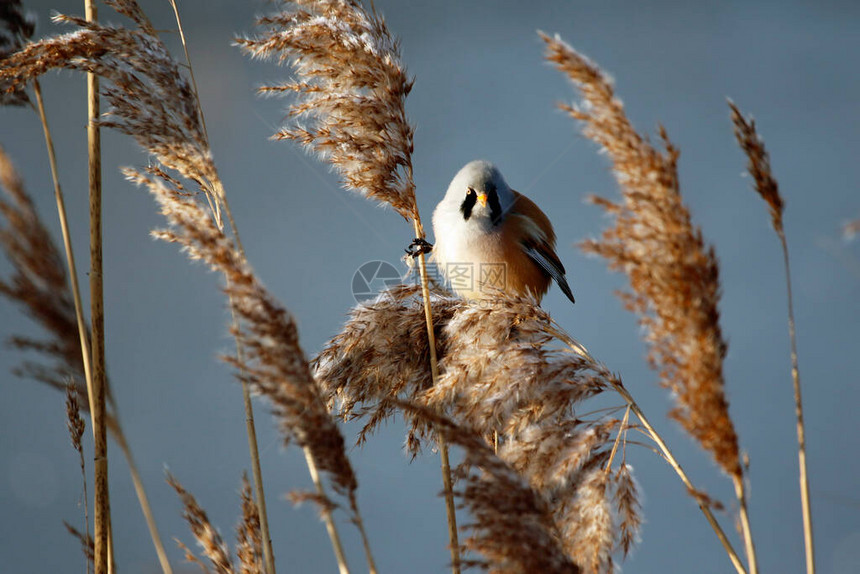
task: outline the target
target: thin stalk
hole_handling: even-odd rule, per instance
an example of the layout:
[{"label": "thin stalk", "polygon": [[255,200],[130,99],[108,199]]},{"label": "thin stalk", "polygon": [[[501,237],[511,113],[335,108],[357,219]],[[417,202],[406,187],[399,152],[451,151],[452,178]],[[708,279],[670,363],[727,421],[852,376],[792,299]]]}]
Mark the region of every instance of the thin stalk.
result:
[{"label": "thin stalk", "polygon": [[[104,357],[104,322],[102,246],[101,179],[100,131],[97,122],[100,112],[98,75],[87,73],[87,121],[90,225],[90,254],[91,258],[90,279],[92,334],[92,389],[90,393],[91,414],[94,433],[94,562],[95,574],[106,574],[112,571],[110,558],[114,555],[109,550],[110,515],[106,426],[105,422],[106,400],[106,377]],[[93,22],[97,21],[97,9],[94,0],[85,0],[86,21]]]},{"label": "thin stalk", "polygon": [[37,109],[43,129],[53,182],[58,213],[66,256],[77,321],[85,377],[90,401],[92,400],[91,392],[92,386],[91,359],[86,324],[83,314],[83,309],[74,256],[63,195],[59,181],[55,150],[45,111],[39,80],[34,78],[33,83],[37,104]]},{"label": "thin stalk", "polygon": [[787,241],[781,225],[776,228],[782,247],[786,279],[788,316],[788,324],[790,343],[791,362],[797,424],[799,474],[804,532],[804,538],[807,574],[815,574],[815,565],[811,508],[806,456],[805,430],[798,363],[795,322],[793,308],[793,299]]},{"label": "thin stalk", "polygon": [[[613,460],[614,460],[619,445],[622,439],[622,435],[628,427],[628,423],[631,406],[628,404],[625,414],[618,431],[612,448],[610,454],[609,459],[606,464],[604,471],[608,475],[611,470]],[[625,445],[626,443],[626,436],[625,438]]]},{"label": "thin stalk", "polygon": [[[658,448],[663,457],[676,473],[689,492],[697,491],[688,476],[672,453],[663,439],[651,424],[634,399],[623,385],[613,377],[607,377],[613,388],[627,403]],[[716,519],[708,505],[703,503],[696,499],[697,504],[722,544],[738,574],[746,574],[746,570],[739,556],[732,546],[728,538]],[[588,352],[561,329],[554,329],[553,333],[573,350],[592,360],[594,360]]]},{"label": "thin stalk", "polygon": [[739,504],[739,514],[742,534],[743,536],[750,574],[758,574],[757,558],[755,548],[752,537],[752,532],[749,519],[746,491],[742,474],[734,474],[732,478],[734,485],[736,494]]},{"label": "thin stalk", "polygon": [[[60,222],[74,302],[80,340],[84,370],[88,391],[91,387],[91,358],[78,281],[76,267],[62,190],[59,182],[55,151],[51,134],[48,124],[41,89],[38,80],[33,81],[38,111],[44,132]],[[113,427],[114,435],[128,462],[136,492],[164,573],[172,574],[172,570],[154,520],[149,502],[138,471],[118,421]],[[82,471],[84,466],[82,457]]]},{"label": "thin stalk", "polygon": [[[248,382],[242,377],[241,383],[242,387],[248,445],[251,458],[256,503],[258,508],[260,522],[264,562],[264,572],[268,574],[275,574],[275,568],[271,536],[269,529],[258,445],[256,434],[254,414]],[[239,364],[244,364],[244,349],[236,337],[236,351]],[[233,305],[231,303],[231,318],[234,329],[238,329],[238,319]],[[237,239],[237,245],[239,245],[237,235],[234,228],[234,235]],[[228,209],[229,218],[232,224],[232,217]]]},{"label": "thin stalk", "polygon": [[[272,542],[269,527],[260,460],[253,408],[249,386],[244,376],[241,381],[249,450],[251,459],[255,501],[259,512],[264,568],[265,574],[276,574]],[[169,0],[173,9],[197,104],[199,116],[205,137],[208,141],[208,132],[199,97],[199,92],[177,4],[175,0]],[[230,211],[225,194],[220,193],[220,197],[224,203],[233,235],[240,253],[244,256],[244,252],[235,222]],[[237,338],[236,343],[237,360],[244,365],[244,353],[241,345]],[[238,329],[238,319],[231,304],[231,318],[233,327]],[[220,214],[216,206],[206,193],[215,217],[220,220]]]},{"label": "thin stalk", "polygon": [[[453,492],[453,484],[447,443],[443,436],[439,436],[438,440],[441,462],[441,468],[446,506],[450,550],[452,561],[452,574],[460,574],[460,557],[456,513]],[[429,345],[431,373],[433,385],[437,385],[438,377],[438,365],[435,336],[429,289],[429,282],[426,269],[425,255],[422,251],[418,256],[419,267]],[[421,240],[425,239],[425,233],[418,214],[417,209],[413,221],[416,238]]]},{"label": "thin stalk", "polygon": [[134,460],[129,446],[120,425],[115,418],[116,423],[112,428],[113,432],[113,436],[119,446],[125,457],[129,468],[135,491],[145,519],[163,571],[166,574],[172,574],[172,568],[168,560],[166,552],[161,540],[147,495],[136,464]]},{"label": "thin stalk", "polygon": [[353,520],[361,536],[369,569],[369,574],[377,574],[377,570],[367,535],[364,526],[363,521],[358,510],[357,502],[352,492],[349,496],[351,509],[353,513]]},{"label": "thin stalk", "polygon": [[202,108],[199,104],[199,92],[191,63],[186,41],[177,4],[175,0],[169,0],[170,3],[173,9],[179,33],[190,75],[194,92],[198,102],[198,107],[201,122],[204,133],[208,140],[208,133],[206,127],[205,118],[202,112]]},{"label": "thin stalk", "polygon": [[[349,570],[341,541],[329,506],[324,501],[321,506],[324,519],[338,564],[340,574],[349,574]],[[326,496],[313,455],[308,447],[303,447],[304,453],[312,480],[319,496],[325,500]]]},{"label": "thin stalk", "polygon": [[[614,388],[627,402],[633,412],[647,430],[650,436],[662,453],[665,459],[677,474],[687,489],[692,492],[697,491],[691,481],[660,435],[656,431],[628,391],[617,381],[611,379],[610,381]],[[738,574],[747,574],[740,558],[732,546],[728,538],[711,511],[708,505],[697,500],[698,505],[721,542]]]},{"label": "thin stalk", "polygon": [[[269,528],[258,445],[253,408],[250,391],[250,387],[245,377],[241,377],[241,381],[249,452],[251,459],[256,503],[257,503],[260,521],[264,563],[264,571],[268,574],[275,574],[275,566],[271,536]],[[224,206],[224,210],[228,218],[237,248],[244,259],[245,254],[239,233],[225,194],[220,193]],[[239,331],[239,322],[231,294],[230,298],[231,318],[233,329]],[[235,338],[237,358],[239,364],[245,365],[243,348],[238,338]]]}]

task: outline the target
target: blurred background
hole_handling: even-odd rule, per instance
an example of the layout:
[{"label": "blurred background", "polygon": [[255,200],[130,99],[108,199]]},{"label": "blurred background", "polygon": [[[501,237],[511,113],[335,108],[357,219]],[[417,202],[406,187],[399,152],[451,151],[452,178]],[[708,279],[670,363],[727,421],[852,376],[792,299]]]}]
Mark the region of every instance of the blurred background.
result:
[{"label": "blurred background", "polygon": [[[672,402],[645,363],[639,328],[614,295],[627,281],[574,247],[609,224],[598,209],[583,203],[588,194],[619,197],[607,161],[555,104],[577,97],[564,78],[544,62],[537,30],[558,34],[616,78],[616,88],[637,128],[653,135],[661,122],[681,151],[680,180],[685,201],[720,257],[723,284],[722,325],[730,346],[725,373],[731,413],[751,463],[751,519],[763,571],[801,572],[804,566],[782,256],[765,207],[744,175],[745,160],[731,133],[726,97],[755,116],[787,205],[785,222],[792,262],[819,573],[860,572],[860,511],[857,408],[860,322],[860,243],[843,240],[840,226],[860,216],[860,75],[860,3],[845,1],[769,1],[677,2],[667,0],[406,2],[374,0],[402,45],[403,60],[417,80],[407,108],[416,129],[414,162],[418,199],[426,225],[455,172],[472,158],[492,159],[514,188],[529,195],[549,214],[559,235],[559,250],[578,303],[573,307],[555,287],[542,306],[624,380],[700,488],[728,505],[722,523],[735,541],[732,484],[665,415]],[[179,502],[163,478],[167,468],[193,493],[229,542],[240,515],[239,479],[249,465],[240,387],[218,356],[233,349],[219,278],[147,234],[163,224],[147,194],[121,180],[117,167],[148,162],[125,136],[103,133],[106,326],[109,371],[123,424],[142,472],[163,538],[178,571],[193,571],[171,541],[175,537],[193,545]],[[414,234],[397,214],[342,191],[327,167],[291,144],[268,141],[283,117],[283,102],[256,98],[256,86],[289,78],[289,70],[249,60],[230,44],[236,35],[252,33],[253,17],[271,8],[261,1],[185,0],[180,6],[214,152],[250,261],[266,285],[297,317],[305,351],[312,356],[338,331],[353,304],[353,274],[366,261],[385,261],[403,271],[400,256]],[[66,428],[62,394],[9,373],[23,357],[7,348],[0,350],[0,555],[7,572],[81,571],[84,557],[60,521],[82,527],[81,478]],[[410,464],[400,421],[392,421],[363,448],[350,451],[359,479],[359,500],[381,572],[445,573],[449,557],[437,454],[429,451]],[[645,496],[642,542],[623,566],[627,572],[729,572],[733,569],[709,526],[670,468],[646,449],[627,450]],[[275,556],[281,572],[335,572],[335,563],[324,527],[311,506],[292,507],[283,494],[311,487],[303,457],[295,448],[284,449],[264,402],[256,410]],[[81,75],[62,72],[42,80],[83,283],[87,265],[85,82]],[[59,233],[41,127],[32,110],[0,108],[0,142],[11,155],[56,238]],[[158,572],[158,564],[124,463],[113,447],[110,481],[117,562],[127,574]],[[24,3],[38,15],[40,36],[62,32],[48,20],[53,10],[81,15],[81,1],[41,0]],[[18,310],[3,299],[0,303],[0,336],[40,333]],[[176,28],[167,0],[141,2],[159,29]],[[360,542],[346,523],[343,530],[354,571],[363,571]],[[175,33],[166,35],[178,59],[182,53]],[[121,21],[109,8],[101,9],[102,20]],[[350,443],[357,428],[343,428]]]}]

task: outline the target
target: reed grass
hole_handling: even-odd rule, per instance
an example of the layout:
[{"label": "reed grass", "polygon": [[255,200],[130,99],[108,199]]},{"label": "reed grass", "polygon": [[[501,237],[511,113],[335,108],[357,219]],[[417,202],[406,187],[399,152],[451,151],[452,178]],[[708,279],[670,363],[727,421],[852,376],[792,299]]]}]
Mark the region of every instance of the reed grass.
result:
[{"label": "reed grass", "polygon": [[[612,161],[614,174],[623,194],[620,203],[594,196],[590,199],[614,218],[614,226],[604,231],[600,238],[583,241],[583,251],[606,258],[610,268],[627,274],[631,290],[620,294],[626,309],[636,314],[646,336],[649,364],[658,374],[660,384],[671,391],[677,405],[669,414],[708,452],[731,479],[735,488],[749,571],[757,573],[757,561],[748,514],[746,489],[737,435],[728,410],[722,364],[727,351],[719,320],[720,283],[718,262],[714,248],[707,245],[682,200],[677,173],[678,152],[661,126],[660,134],[665,150],[659,151],[633,128],[608,76],[599,67],[558,38],[540,34],[547,46],[546,58],[571,80],[582,95],[583,104],[559,106],[582,124],[583,134],[597,143]],[[699,504],[726,549],[736,569],[742,568],[708,507]],[[695,492],[687,478],[682,477],[691,492]]]},{"label": "reed grass", "polygon": [[[266,574],[275,574],[275,566],[271,535],[269,528],[267,507],[263,482],[253,405],[248,384],[242,379],[243,406],[245,411],[247,433],[254,483],[255,496],[258,503],[259,520],[263,542],[263,552]],[[200,104],[199,91],[190,57],[177,3],[175,0],[170,1],[175,17],[196,101],[203,134],[208,141],[208,134],[203,110]],[[244,254],[244,250],[226,195],[222,199],[228,220],[239,250]],[[244,352],[238,339],[236,345],[237,358],[242,361]],[[236,314],[231,312],[232,328],[238,328]],[[308,459],[308,465],[313,465],[312,459]]]},{"label": "reed grass", "polygon": [[[627,481],[628,472],[607,474],[606,465],[615,442],[614,435],[628,428],[612,417],[581,420],[576,414],[578,404],[611,388],[608,370],[588,357],[571,351],[557,335],[550,317],[532,299],[500,297],[477,306],[437,289],[431,296],[440,370],[436,385],[425,368],[430,344],[423,329],[424,316],[420,286],[399,286],[383,292],[375,300],[356,306],[342,332],[330,341],[315,360],[316,374],[343,419],[359,418],[366,421],[357,439],[364,442],[379,424],[401,411],[409,426],[407,443],[414,454],[420,451],[423,440],[436,438],[438,418],[425,416],[432,411],[472,430],[488,446],[495,431],[503,438],[497,457],[517,472],[546,506],[551,524],[565,554],[586,571],[602,572],[612,570],[612,553],[619,548],[624,554],[631,546],[641,520],[629,481],[619,490],[615,481]],[[464,551],[482,551],[466,543]],[[617,497],[620,491],[626,498],[622,503]],[[414,404],[422,409],[402,407]]]},{"label": "reed grass", "polygon": [[[368,440],[381,423],[399,414],[407,423],[407,450],[417,457],[427,442],[439,445],[453,572],[472,567],[500,573],[613,573],[637,542],[643,521],[640,490],[626,456],[630,429],[648,435],[704,512],[738,573],[747,571],[712,512],[719,504],[696,488],[618,376],[571,337],[531,298],[498,293],[475,305],[429,283],[423,249],[416,253],[421,283],[394,287],[351,309],[345,325],[310,362],[302,348],[295,319],[262,282],[247,260],[210,147],[176,2],[172,1],[191,78],[189,83],[136,1],[110,0],[106,3],[133,21],[134,28],[98,24],[89,9],[86,19],[57,15],[54,20],[76,26],[71,33],[30,43],[32,28],[14,1],[0,7],[0,19],[11,32],[0,36],[0,98],[11,106],[28,104],[27,83],[33,84],[50,151],[52,147],[37,77],[51,69],[74,69],[100,78],[108,111],[100,117],[91,96],[89,127],[110,126],[134,138],[156,160],[146,168],[124,168],[127,179],[150,192],[167,224],[152,233],[224,277],[222,288],[232,315],[237,355],[225,357],[243,385],[255,487],[244,476],[240,493],[242,511],[232,552],[197,500],[172,476],[168,477],[204,559],[184,547],[188,559],[206,570],[228,573],[275,572],[248,390],[267,398],[285,443],[297,445],[304,453],[315,490],[292,494],[293,501],[313,501],[320,509],[341,574],[351,572],[333,513],[344,510],[362,539],[368,571],[378,571],[358,504],[358,484],[337,419],[361,419],[357,443]],[[670,413],[730,477],[735,488],[749,571],[757,572],[744,467],[725,392],[723,361],[727,348],[719,323],[719,261],[682,201],[677,173],[678,152],[661,128],[662,150],[634,130],[605,72],[559,39],[543,35],[549,60],[573,81],[584,99],[580,106],[563,106],[611,158],[622,200],[592,199],[615,219],[611,228],[582,246],[629,275],[630,289],[622,299],[643,325],[651,365],[678,402]],[[294,94],[289,123],[273,137],[295,140],[333,166],[344,187],[388,206],[412,223],[416,239],[424,239],[412,173],[413,131],[404,109],[413,82],[401,60],[398,43],[379,14],[354,0],[296,0],[258,21],[258,35],[235,41],[250,56],[291,64],[296,80],[260,90],[269,95]],[[104,371],[98,267],[93,271],[93,374],[87,376],[88,342],[83,314],[70,291],[60,257],[4,152],[0,148],[0,180],[10,199],[0,201],[0,213],[9,225],[0,229],[0,241],[16,269],[11,280],[0,280],[0,293],[18,302],[51,333],[48,341],[14,338],[17,348],[36,351],[53,364],[26,362],[21,372],[67,391],[67,418],[84,476],[81,409],[91,411],[93,424],[112,434],[126,458],[160,558],[164,554]],[[733,108],[738,138],[748,155],[758,191],[768,203],[784,254],[797,414],[808,572],[814,569],[799,377],[782,202],[756,129]],[[106,491],[106,453],[96,434],[96,536],[70,528],[99,573],[114,569]],[[92,258],[100,257],[98,193],[92,193]],[[49,154],[65,242],[70,245],[54,157]],[[456,469],[449,468],[448,445],[464,455]],[[91,152],[91,181],[97,181],[99,152]],[[455,498],[466,517],[458,526]],[[598,398],[609,408],[584,408]],[[74,278],[71,249],[66,255]]]},{"label": "reed grass", "polygon": [[[282,10],[258,20],[258,36],[237,39],[237,44],[252,57],[291,65],[298,79],[292,82],[261,87],[259,92],[266,95],[296,94],[288,115],[300,122],[278,130],[275,139],[296,140],[328,162],[340,176],[344,187],[391,207],[413,224],[416,241],[425,241],[425,234],[415,197],[412,164],[414,130],[406,118],[405,101],[414,84],[401,61],[398,41],[390,34],[384,21],[374,8],[370,12],[355,0],[320,1],[316,0],[279,1]],[[449,456],[444,436],[439,436],[439,446],[453,574],[460,574],[460,563],[457,521]],[[426,332],[430,342],[428,360],[432,382],[437,383],[439,374],[425,253],[416,253],[423,294]]]},{"label": "reed grass", "polygon": [[779,192],[778,184],[771,171],[769,155],[758,133],[753,118],[745,118],[735,104],[729,101],[729,105],[736,138],[740,146],[748,158],[748,172],[753,178],[755,190],[768,206],[773,227],[779,239],[782,250],[786,284],[788,328],[790,348],[791,371],[795,403],[795,410],[798,446],[798,457],[800,490],[807,574],[815,573],[815,560],[810,490],[807,464],[805,430],[799,369],[789,255],[783,220],[785,203]]},{"label": "reed grass", "polygon": [[[87,72],[87,124],[90,233],[90,279],[92,376],[88,381],[89,400],[94,434],[94,574],[106,574],[114,571],[112,544],[108,472],[107,434],[105,420],[105,398],[106,376],[105,361],[102,226],[102,188],[100,128],[97,123],[100,113],[99,78],[95,73]],[[98,20],[97,8],[93,0],[85,0],[85,13],[87,22],[92,24]]]},{"label": "reed grass", "polygon": [[[90,540],[89,523],[89,509],[86,469],[82,439],[85,429],[85,422],[80,413],[80,406],[78,402],[77,392],[74,383],[70,380],[66,388],[66,408],[67,426],[73,447],[79,455],[83,494],[82,498],[84,507],[85,540]],[[90,561],[85,554],[85,571],[89,574],[90,570]]]},{"label": "reed grass", "polygon": [[[10,340],[11,345],[19,350],[36,352],[42,361],[25,361],[15,372],[20,376],[36,380],[67,393],[70,382],[74,386],[77,402],[82,410],[90,411],[89,392],[86,384],[88,356],[84,350],[88,348],[88,328],[70,291],[71,281],[67,280],[59,253],[5,151],[0,147],[0,185],[9,197],[9,202],[0,199],[0,213],[8,223],[8,228],[0,228],[0,242],[16,271],[9,280],[0,280],[0,293],[19,304],[49,335],[47,341],[17,336]],[[106,389],[106,428],[120,447],[129,468],[137,497],[163,570],[168,574],[172,571],[155,522],[148,497],[121,424],[108,379]],[[52,362],[51,366],[45,366],[44,361]]]}]

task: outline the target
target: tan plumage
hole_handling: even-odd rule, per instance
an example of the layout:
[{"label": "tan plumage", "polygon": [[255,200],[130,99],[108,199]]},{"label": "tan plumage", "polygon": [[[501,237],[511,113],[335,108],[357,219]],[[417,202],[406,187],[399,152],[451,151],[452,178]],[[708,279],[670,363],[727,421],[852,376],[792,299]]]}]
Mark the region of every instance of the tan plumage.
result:
[{"label": "tan plumage", "polygon": [[467,299],[480,299],[494,296],[500,290],[512,295],[532,295],[540,302],[554,278],[570,300],[574,300],[564,275],[564,268],[555,252],[555,234],[548,218],[533,201],[509,187],[496,167],[485,161],[473,161],[460,170],[451,183],[445,197],[436,208],[433,218],[435,238],[434,257],[439,268],[449,281],[453,290]]}]

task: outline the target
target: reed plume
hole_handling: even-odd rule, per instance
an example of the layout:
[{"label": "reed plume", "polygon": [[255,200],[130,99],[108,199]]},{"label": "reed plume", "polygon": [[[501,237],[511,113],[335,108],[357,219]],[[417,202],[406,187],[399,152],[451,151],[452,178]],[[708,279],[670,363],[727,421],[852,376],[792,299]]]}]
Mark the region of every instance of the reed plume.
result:
[{"label": "reed plume", "polygon": [[[280,2],[281,11],[258,20],[259,33],[255,37],[237,39],[237,45],[253,57],[291,65],[297,77],[296,81],[261,88],[260,93],[272,95],[296,94],[288,114],[297,122],[279,130],[274,139],[296,140],[328,161],[339,174],[344,187],[390,206],[413,224],[415,243],[421,247],[415,254],[421,279],[426,332],[429,340],[427,359],[433,384],[439,379],[429,284],[425,258],[425,234],[416,202],[412,168],[413,130],[406,117],[405,102],[413,83],[401,62],[398,43],[390,34],[382,18],[373,9],[369,12],[356,0],[295,0]],[[460,572],[455,508],[452,491],[452,479],[447,447],[443,441],[439,445],[451,550],[453,574]]]},{"label": "reed plume", "polygon": [[239,574],[256,574],[264,572],[263,563],[263,544],[259,508],[254,499],[250,483],[246,475],[242,476],[242,488],[240,493],[242,504],[242,519],[236,527],[236,535],[237,539],[236,552],[239,563]]},{"label": "reed plume", "polygon": [[[426,371],[428,343],[418,287],[398,286],[382,293],[376,300],[355,306],[343,331],[329,342],[315,360],[316,374],[343,418],[362,417],[366,422],[359,435],[360,442],[380,423],[401,410],[409,425],[408,447],[415,453],[426,436],[438,431],[436,418],[425,416],[429,412],[443,413],[458,424],[475,432],[485,445],[495,431],[504,439],[497,456],[540,496],[556,537],[567,556],[586,571],[611,571],[613,551],[630,549],[641,521],[630,472],[609,472],[608,464],[613,434],[624,430],[617,419],[602,417],[592,420],[578,418],[575,411],[584,400],[609,389],[611,373],[592,359],[565,350],[550,317],[530,299],[511,298],[483,301],[480,306],[436,291],[432,299],[440,374],[434,387]],[[464,502],[468,507],[479,491],[467,489]],[[403,404],[423,407],[402,409]]]},{"label": "reed plume", "polygon": [[[727,346],[721,331],[718,308],[720,296],[719,267],[714,248],[706,245],[700,229],[694,225],[680,194],[677,173],[678,152],[661,126],[660,134],[665,150],[659,151],[633,128],[610,80],[599,67],[558,38],[540,34],[547,45],[546,58],[570,79],[584,98],[580,106],[559,106],[583,124],[583,133],[601,146],[613,163],[613,172],[622,191],[621,203],[598,197],[590,199],[615,218],[615,225],[604,231],[601,237],[581,243],[583,251],[606,258],[611,269],[626,272],[631,290],[620,294],[626,308],[637,315],[645,334],[649,365],[657,371],[660,384],[672,391],[677,405],[669,414],[705,449],[732,480],[739,505],[739,515],[750,572],[757,574],[757,561],[748,514],[746,489],[737,435],[729,415],[722,368]],[[739,572],[745,569],[701,496],[695,497]],[[697,493],[680,467],[670,456],[666,456],[691,493]],[[636,408],[636,414],[665,454],[667,448]],[[621,391],[632,405],[629,393]]]},{"label": "reed plume", "polygon": [[796,338],[796,328],[794,316],[789,253],[783,222],[785,203],[779,192],[778,184],[771,171],[769,155],[752,118],[745,118],[735,104],[729,101],[729,105],[736,138],[748,160],[747,168],[754,181],[754,189],[768,205],[773,227],[780,241],[783,256],[787,294],[787,307],[792,379],[793,383],[798,444],[799,481],[800,485],[807,573],[814,574],[815,566],[811,503],[806,453],[805,430]]},{"label": "reed plume", "polygon": [[130,180],[150,190],[170,228],[154,232],[154,237],[179,244],[190,259],[203,261],[213,270],[223,273],[226,279],[225,290],[240,320],[239,328],[232,334],[241,341],[246,352],[244,364],[231,357],[223,358],[238,368],[238,376],[245,377],[254,389],[271,401],[285,439],[311,451],[320,467],[329,474],[340,493],[353,493],[357,482],[344,450],[343,439],[336,425],[329,415],[299,343],[298,332],[293,318],[264,288],[234,244],[200,205],[169,180],[159,177],[158,172],[144,172],[128,169],[124,172]]},{"label": "reed plume", "polygon": [[[343,420],[362,418],[365,422],[358,435],[358,444],[363,443],[379,424],[393,417],[399,410],[397,401],[416,403],[423,392],[433,386],[432,374],[427,368],[430,353],[420,287],[403,285],[387,290],[375,299],[358,305],[349,311],[349,319],[340,333],[330,340],[313,360],[315,373],[332,408],[337,402],[337,412]],[[434,290],[432,296],[434,327],[437,351],[442,357],[448,348],[444,328],[462,302],[445,291]],[[414,457],[419,453],[430,429],[420,417],[414,417],[411,412],[403,412],[409,424],[407,447]]]},{"label": "reed plume", "polygon": [[[200,506],[195,497],[186,491],[176,478],[168,474],[167,481],[175,490],[183,505],[183,516],[186,520],[203,553],[210,562],[216,572],[220,574],[236,574],[229,549],[218,531],[211,523],[205,511]],[[205,573],[210,571],[205,564],[201,561],[183,544],[179,543],[180,547],[184,550],[188,561],[198,564]]]},{"label": "reed plume", "polygon": [[8,94],[23,88],[27,82],[53,69],[67,69],[93,73],[108,82],[101,91],[110,106],[99,121],[100,126],[113,128],[134,138],[140,146],[156,157],[160,163],[196,183],[197,187],[206,194],[220,223],[220,205],[223,189],[201,121],[194,92],[138,4],[132,0],[106,0],[106,4],[131,19],[139,27],[135,30],[89,22],[81,18],[63,15],[55,15],[53,21],[77,26],[77,31],[29,44],[0,62],[0,91]]},{"label": "reed plume", "polygon": [[518,472],[496,455],[482,438],[480,429],[457,423],[434,410],[406,402],[396,402],[398,408],[431,425],[436,432],[444,436],[447,443],[461,447],[464,453],[463,461],[458,469],[461,485],[455,492],[472,518],[472,522],[463,525],[463,551],[478,554],[483,558],[466,561],[465,565],[478,567],[492,573],[513,573],[526,574],[536,572],[558,574],[576,574],[581,570],[565,553],[543,497],[531,487]]},{"label": "reed plume", "polygon": [[297,94],[288,115],[296,120],[295,124],[281,128],[273,138],[296,140],[328,161],[340,175],[344,187],[391,206],[406,219],[418,220],[412,172],[413,130],[405,115],[405,99],[413,85],[401,60],[398,43],[390,34],[384,21],[375,11],[369,12],[354,0],[296,0],[282,3],[280,12],[258,19],[259,35],[236,40],[243,51],[255,58],[291,65],[299,79],[293,82],[261,87],[259,92],[266,95]]},{"label": "reed plume", "polygon": [[778,184],[772,174],[769,155],[762,140],[758,135],[755,123],[752,118],[745,118],[741,112],[733,102],[729,101],[729,104],[735,135],[739,145],[747,157],[748,161],[747,169],[754,182],[754,189],[768,206],[772,224],[777,233],[784,233],[783,218],[785,203],[780,193]]},{"label": "reed plume", "polygon": [[294,442],[304,450],[317,491],[317,496],[342,570],[346,568],[343,553],[331,514],[334,503],[329,500],[317,475],[317,468],[325,473],[336,492],[347,500],[349,511],[364,541],[371,570],[375,570],[358,508],[356,497],[357,480],[346,454],[343,437],[328,410],[299,343],[298,332],[294,319],[266,290],[251,269],[244,256],[200,204],[183,192],[181,187],[155,170],[144,172],[128,169],[124,172],[130,180],[149,188],[170,228],[152,233],[159,239],[179,244],[190,259],[203,261],[213,270],[223,274],[226,281],[224,291],[238,320],[231,332],[245,351],[240,357],[221,357],[237,368],[237,376],[271,402],[285,442]]},{"label": "reed plume", "polygon": [[88,572],[90,570],[89,566],[94,562],[94,540],[88,533],[86,534],[82,533],[67,522],[63,523],[69,534],[70,534],[79,541],[83,553],[88,565],[87,570]]},{"label": "reed plume", "polygon": [[[32,14],[26,14],[23,10],[20,0],[6,0],[0,6],[0,62],[9,55],[17,51],[28,42],[35,32],[35,19]],[[0,105],[22,106],[32,104],[24,85],[8,90],[0,91]]]},{"label": "reed plume", "polygon": [[[75,389],[78,402],[85,411],[89,408],[79,337],[74,306],[68,284],[66,272],[58,249],[38,214],[32,201],[5,150],[0,146],[0,186],[5,191],[6,199],[0,198],[0,214],[6,222],[0,228],[0,243],[14,271],[8,279],[0,279],[0,294],[18,304],[26,314],[43,327],[49,338],[40,340],[21,336],[12,337],[9,342],[15,349],[37,352],[42,361],[26,361],[14,371],[17,375],[35,379],[63,392],[71,381]],[[114,407],[112,397],[108,392],[109,409]]]},{"label": "reed plume", "polygon": [[561,105],[562,109],[583,124],[583,133],[601,146],[613,163],[613,172],[622,190],[623,199],[619,203],[595,196],[590,199],[615,218],[615,225],[603,232],[601,238],[584,241],[581,246],[585,252],[607,258],[610,268],[627,273],[631,290],[621,294],[625,307],[637,315],[644,329],[650,367],[658,372],[660,383],[672,392],[678,402],[671,414],[715,459],[722,469],[731,476],[742,476],[737,435],[730,417],[724,389],[723,362],[727,349],[719,321],[720,286],[718,261],[713,247],[706,245],[700,229],[693,225],[689,211],[682,201],[677,176],[678,151],[661,128],[660,133],[665,148],[662,152],[635,131],[614,91],[611,80],[593,63],[559,39],[541,35],[547,46],[546,58],[569,78],[580,91],[584,102],[580,106]]}]

